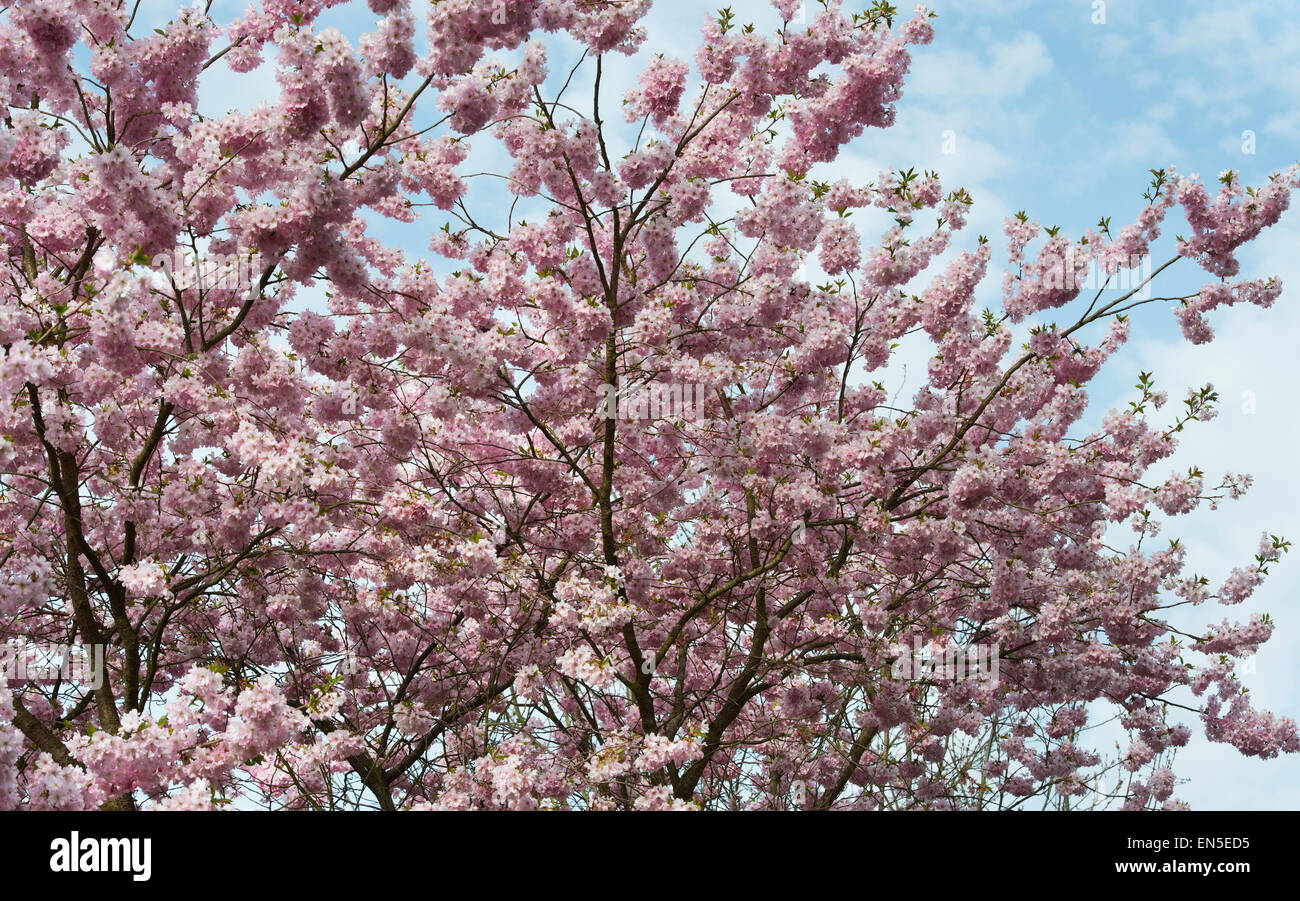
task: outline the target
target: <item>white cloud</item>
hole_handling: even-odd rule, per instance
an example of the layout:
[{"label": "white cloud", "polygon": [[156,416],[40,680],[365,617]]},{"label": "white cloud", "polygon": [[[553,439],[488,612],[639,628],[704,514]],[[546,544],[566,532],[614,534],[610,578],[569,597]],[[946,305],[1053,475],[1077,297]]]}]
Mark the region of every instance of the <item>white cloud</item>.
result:
[{"label": "white cloud", "polygon": [[[1132,349],[1135,364],[1155,372],[1159,383],[1175,399],[1185,386],[1213,383],[1222,397],[1218,419],[1189,428],[1168,469],[1199,465],[1210,480],[1228,471],[1250,473],[1255,479],[1252,490],[1240,500],[1169,521],[1164,528],[1169,537],[1180,537],[1187,546],[1188,566],[1217,584],[1235,566],[1250,565],[1262,531],[1300,539],[1300,493],[1294,448],[1300,447],[1300,417],[1295,416],[1294,386],[1300,378],[1300,359],[1294,351],[1294,336],[1300,333],[1300,261],[1293,251],[1300,234],[1298,217],[1290,216],[1259,238],[1257,246],[1242,256],[1243,276],[1279,275],[1292,290],[1283,294],[1274,309],[1235,308],[1211,315],[1218,337],[1208,345],[1193,347],[1181,341],[1141,340]],[[1252,598],[1236,608],[1203,608],[1187,620],[1198,622],[1246,619],[1254,612],[1269,612],[1277,623],[1274,635],[1258,654],[1254,674],[1242,676],[1257,707],[1300,720],[1300,617],[1291,601],[1300,591],[1300,554],[1284,556]],[[1197,738],[1180,755],[1176,771],[1193,779],[1177,793],[1196,808],[1300,808],[1300,760],[1294,755],[1267,761],[1243,758],[1234,749]],[[1255,413],[1243,411],[1243,392],[1252,392]]]},{"label": "white cloud", "polygon": [[1021,96],[1034,81],[1051,71],[1053,64],[1047,46],[1036,33],[1021,31],[1006,40],[989,42],[982,53],[947,47],[948,41],[937,41],[936,49],[925,48],[914,55],[913,75],[909,78],[907,92],[923,98],[939,99],[946,105],[951,107],[975,98],[1012,98]]}]

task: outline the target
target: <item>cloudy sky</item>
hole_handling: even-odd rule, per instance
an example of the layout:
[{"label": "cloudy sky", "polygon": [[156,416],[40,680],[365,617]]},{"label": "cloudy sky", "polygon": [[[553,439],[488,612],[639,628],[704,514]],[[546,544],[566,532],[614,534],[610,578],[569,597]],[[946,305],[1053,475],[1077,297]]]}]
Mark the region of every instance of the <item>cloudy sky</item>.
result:
[{"label": "cloudy sky", "polygon": [[[1074,237],[1108,215],[1114,227],[1130,222],[1142,206],[1150,169],[1174,165],[1182,173],[1198,173],[1212,185],[1222,169],[1237,169],[1244,183],[1256,184],[1300,159],[1300,27],[1265,2],[1220,3],[1207,0],[932,0],[938,16],[934,43],[917,49],[895,127],[866,134],[825,173],[869,183],[884,167],[935,169],[948,187],[964,186],[975,199],[966,246],[985,233],[1000,247],[1003,218],[1019,210]],[[1221,395],[1220,416],[1186,431],[1169,470],[1199,465],[1209,479],[1227,472],[1253,474],[1254,489],[1243,499],[1166,523],[1162,536],[1181,538],[1188,547],[1188,568],[1219,583],[1233,567],[1250,563],[1263,531],[1300,540],[1295,454],[1300,444],[1295,385],[1300,379],[1300,211],[1298,207],[1241,254],[1243,277],[1278,276],[1290,287],[1272,310],[1233,308],[1210,316],[1219,339],[1199,348],[1184,342],[1168,309],[1154,303],[1135,312],[1132,341],[1093,384],[1091,422],[1132,398],[1139,371],[1150,370],[1175,404],[1189,388],[1212,383]],[[1267,610],[1278,624],[1274,636],[1243,675],[1257,706],[1300,719],[1300,553],[1277,564],[1256,596],[1231,612],[1217,606],[1175,623],[1183,628]],[[1175,793],[1196,808],[1300,808],[1300,759],[1246,760],[1231,748],[1197,739],[1180,753],[1175,770],[1188,780]],[[689,0],[660,0],[646,21],[649,36],[640,59],[655,51],[691,60],[706,6]],[[205,113],[248,107],[276,90],[266,71],[239,79],[218,66],[202,94]],[[1170,270],[1160,294],[1189,293],[1210,279],[1186,260]],[[322,20],[353,36],[373,26],[374,16],[359,2]],[[916,348],[910,368],[905,355],[889,374],[911,394],[924,370],[923,348]],[[739,22],[775,23],[775,15],[764,0],[731,0]],[[425,252],[429,229],[404,227],[380,232],[418,255]],[[638,69],[630,62],[606,68],[607,97],[619,97]],[[997,305],[1002,273],[993,270],[980,291],[983,303]],[[1184,222],[1175,211],[1156,259],[1164,260]],[[213,14],[227,20],[242,8],[241,0],[218,0]],[[474,144],[482,152],[493,162],[491,141]],[[553,58],[553,73],[559,66],[570,45]]]},{"label": "cloudy sky", "polygon": [[[851,175],[869,178],[885,165],[933,168],[948,185],[964,185],[976,201],[968,231],[1000,239],[1002,219],[1018,210],[1075,236],[1107,215],[1114,224],[1131,222],[1142,205],[1150,169],[1171,166],[1213,182],[1223,169],[1236,169],[1249,185],[1300,160],[1300,31],[1266,3],[1053,0],[934,0],[936,39],[916,51],[895,128],[865,135],[845,158]],[[1131,343],[1093,384],[1091,421],[1133,398],[1138,372],[1150,370],[1175,402],[1190,388],[1212,383],[1221,396],[1219,417],[1185,430],[1178,453],[1155,472],[1199,465],[1209,479],[1228,472],[1253,474],[1254,486],[1243,499],[1167,522],[1161,535],[1181,538],[1188,548],[1187,568],[1219,582],[1233,567],[1250,563],[1262,531],[1300,539],[1296,460],[1300,431],[1295,385],[1300,381],[1300,204],[1241,255],[1243,277],[1280,276],[1287,289],[1272,310],[1237,307],[1211,315],[1218,338],[1207,346],[1188,345],[1164,304],[1135,310]],[[1275,635],[1241,676],[1259,707],[1300,719],[1300,558],[1283,559],[1251,600],[1230,610],[1211,604],[1174,623],[1182,628],[1268,610],[1277,623]],[[1230,747],[1196,739],[1178,755],[1175,771],[1188,780],[1175,793],[1196,808],[1300,808],[1300,758],[1246,759]],[[1168,271],[1164,285],[1186,294],[1209,280],[1195,265],[1184,261]],[[1155,259],[1168,259],[1169,239],[1187,228],[1175,211]],[[994,271],[983,285],[985,303],[997,303],[1001,274]],[[1114,540],[1127,546],[1135,536],[1117,533]]]},{"label": "cloudy sky", "polygon": [[[913,72],[893,129],[858,142],[868,173],[879,163],[933,167],[949,182],[966,186],[976,201],[971,229],[997,236],[1002,218],[1018,210],[1076,236],[1104,216],[1127,224],[1140,208],[1150,169],[1172,165],[1212,181],[1230,167],[1249,185],[1300,160],[1300,30],[1264,3],[1162,2],[1063,0],[1056,2],[996,2],[936,0],[936,41],[914,52]],[[1263,531],[1300,538],[1295,451],[1300,434],[1294,385],[1300,380],[1300,356],[1293,348],[1300,331],[1300,211],[1298,207],[1241,254],[1243,277],[1278,276],[1290,287],[1271,310],[1235,308],[1213,315],[1218,340],[1199,347],[1186,344],[1167,309],[1156,303],[1135,312],[1132,340],[1091,390],[1094,417],[1131,399],[1139,371],[1149,370],[1174,401],[1209,381],[1221,395],[1219,418],[1186,430],[1169,470],[1199,465],[1209,478],[1228,472],[1251,472],[1255,485],[1245,498],[1166,523],[1163,535],[1180,537],[1188,547],[1188,568],[1218,582],[1235,566],[1249,563]],[[1300,718],[1300,560],[1283,558],[1253,598],[1230,612],[1216,605],[1178,626],[1269,611],[1278,623],[1273,637],[1242,676],[1258,707]],[[1300,808],[1300,759],[1246,760],[1234,749],[1195,738],[1178,756],[1176,771],[1188,780],[1176,793],[1195,808]],[[1168,285],[1185,294],[1209,280],[1189,261],[1170,269]],[[946,129],[956,133],[956,153],[944,155],[941,136]],[[998,277],[985,282],[989,303],[999,294]],[[1175,212],[1165,238],[1186,229]]]}]

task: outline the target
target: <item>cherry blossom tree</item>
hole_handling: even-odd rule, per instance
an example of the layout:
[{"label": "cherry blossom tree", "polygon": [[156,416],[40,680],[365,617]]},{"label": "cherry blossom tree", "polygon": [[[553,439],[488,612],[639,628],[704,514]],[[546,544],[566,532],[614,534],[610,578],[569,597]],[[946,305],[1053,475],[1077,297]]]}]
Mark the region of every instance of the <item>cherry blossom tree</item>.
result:
[{"label": "cherry blossom tree", "polygon": [[[961,236],[973,199],[929,172],[887,171],[859,184],[834,165],[843,148],[892,124],[913,46],[932,40],[932,14],[775,0],[777,28],[751,26],[731,8],[705,16],[693,60],[645,53],[646,0],[296,0],[256,0],[240,18],[220,23],[199,3],[150,31],[127,0],[23,0],[0,13],[0,245],[6,272],[0,308],[0,629],[11,646],[103,648],[101,677],[0,683],[0,806],[38,808],[950,808],[1178,806],[1170,758],[1198,717],[1207,737],[1263,758],[1300,749],[1295,723],[1254,709],[1233,670],[1274,628],[1267,616],[1186,632],[1172,608],[1243,601],[1288,544],[1274,537],[1218,587],[1188,569],[1182,544],[1157,536],[1159,521],[1242,493],[1248,477],[1159,472],[1186,426],[1213,417],[1214,389],[1194,390],[1176,414],[1145,373],[1132,403],[1083,432],[1088,384],[1126,341],[1133,307],[1168,304],[1192,343],[1212,340],[1206,313],[1233,303],[1272,304],[1281,284],[1239,276],[1236,250],[1279,219],[1298,180],[1294,169],[1251,189],[1228,171],[1215,191],[1170,169],[1156,171],[1137,221],[1071,238],[1019,215],[1005,223],[1006,276],[998,309],[976,308],[994,244]],[[241,112],[200,109],[199,86],[219,71],[275,74],[276,99]],[[901,340],[929,346],[925,384],[901,407],[883,382]],[[1170,267],[1204,270],[1205,287],[1181,298],[1152,297],[1148,286]],[[1160,261],[1127,291],[1083,291],[1090,268],[1112,285],[1150,254]],[[1089,744],[1089,729],[1110,718],[1131,744],[1108,758]],[[353,40],[319,20],[347,5],[373,25]],[[429,259],[392,245],[393,227],[415,236]],[[1187,219],[1187,237],[1159,240],[1172,212]],[[635,88],[612,94],[613,74],[636,65]],[[890,223],[880,235],[859,231],[875,215]]]}]

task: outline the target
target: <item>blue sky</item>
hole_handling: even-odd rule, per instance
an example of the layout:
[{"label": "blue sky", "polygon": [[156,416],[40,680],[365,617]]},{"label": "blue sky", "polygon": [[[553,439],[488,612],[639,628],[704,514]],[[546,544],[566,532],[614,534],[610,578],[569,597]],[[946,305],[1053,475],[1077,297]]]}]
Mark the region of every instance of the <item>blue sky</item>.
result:
[{"label": "blue sky", "polygon": [[[1138,212],[1149,169],[1171,165],[1212,182],[1222,169],[1235,168],[1250,185],[1300,160],[1300,30],[1266,3],[1108,2],[1103,23],[1093,21],[1099,5],[1086,0],[1035,2],[937,1],[936,41],[918,50],[894,130],[862,141],[864,156],[912,159],[966,185],[976,201],[971,226],[992,235],[1001,216],[1019,209],[1076,235],[1105,215],[1126,223]],[[1163,534],[1188,544],[1188,568],[1218,581],[1234,566],[1249,562],[1262,531],[1300,538],[1294,451],[1300,439],[1294,390],[1300,366],[1292,341],[1300,332],[1300,269],[1295,252],[1300,237],[1300,207],[1241,254],[1243,276],[1279,275],[1289,287],[1272,310],[1233,308],[1211,318],[1219,338],[1198,348],[1183,341],[1167,308],[1154,304],[1135,313],[1132,339],[1091,389],[1095,414],[1128,400],[1139,370],[1151,370],[1174,402],[1190,387],[1212,382],[1222,397],[1218,419],[1188,429],[1168,470],[1199,464],[1210,478],[1228,471],[1253,473],[1255,485],[1244,499],[1167,522]],[[1293,757],[1259,761],[1198,738],[1178,755],[1176,771],[1189,781],[1175,793],[1196,808],[1300,808],[1300,761]],[[1203,608],[1179,625],[1270,611],[1277,630],[1243,677],[1257,706],[1300,719],[1300,604],[1296,604],[1300,561],[1284,558],[1253,598],[1237,608]],[[1167,284],[1184,293],[1208,281],[1191,263],[1179,263]],[[957,132],[957,153],[943,157],[938,136],[945,128]],[[1245,131],[1255,133],[1254,154],[1242,152]],[[1174,217],[1164,240],[1185,229]]]},{"label": "blue sky", "polygon": [[[865,134],[826,172],[866,183],[886,167],[937,169],[946,187],[964,186],[975,199],[964,248],[980,233],[993,237],[999,262],[1003,218],[1018,210],[1074,236],[1109,215],[1114,227],[1130,222],[1142,206],[1150,169],[1173,165],[1213,183],[1219,172],[1233,167],[1249,185],[1300,160],[1300,27],[1265,2],[1208,2],[1204,0],[934,0],[936,39],[915,52],[895,127]],[[1295,386],[1300,377],[1300,253],[1300,203],[1241,256],[1243,277],[1279,276],[1288,287],[1273,310],[1234,308],[1210,316],[1219,340],[1196,348],[1184,342],[1168,309],[1154,304],[1136,311],[1131,341],[1092,386],[1093,423],[1109,408],[1128,401],[1140,370],[1152,370],[1175,407],[1187,388],[1212,382],[1222,397],[1218,419],[1188,428],[1178,454],[1155,473],[1199,465],[1211,479],[1229,471],[1252,473],[1255,487],[1244,499],[1167,522],[1161,538],[1178,536],[1188,547],[1188,567],[1218,583],[1235,566],[1250,563],[1263,530],[1300,540],[1295,451],[1300,445]],[[1282,559],[1255,597],[1235,609],[1203,608],[1179,627],[1269,611],[1277,630],[1244,677],[1257,706],[1300,720],[1300,559]],[[1300,759],[1247,760],[1231,748],[1197,739],[1179,754],[1176,769],[1187,781],[1175,793],[1196,808],[1300,808]],[[660,0],[646,21],[649,36],[640,59],[655,51],[691,60],[706,5],[682,0]],[[218,66],[203,93],[205,113],[248,106],[276,89],[264,71],[241,79]],[[379,233],[420,255],[440,217],[418,226],[385,228]],[[322,20],[354,36],[372,25],[374,16],[359,2]],[[890,374],[912,393],[925,366],[921,348],[906,349]],[[1159,284],[1186,294],[1210,279],[1184,260]],[[605,70],[611,103],[631,84],[637,68],[621,59]],[[738,21],[776,22],[765,0],[731,0]],[[1001,272],[992,270],[979,295],[989,306],[998,303]],[[1183,223],[1175,210],[1156,258],[1163,261]],[[242,9],[241,0],[218,0],[213,14],[224,21]],[[488,153],[486,169],[505,159],[482,137],[473,146]],[[561,56],[552,56],[552,74],[561,70]],[[910,354],[911,379],[901,369]]]}]

